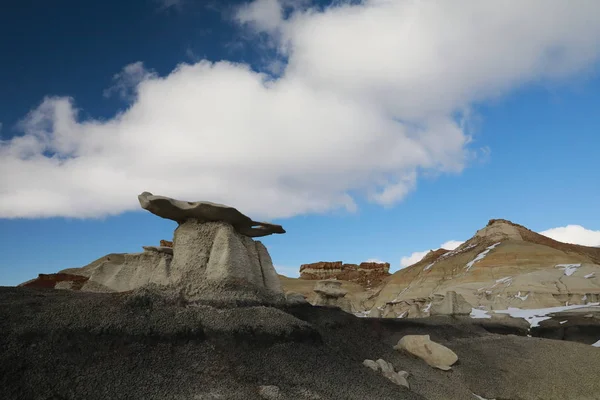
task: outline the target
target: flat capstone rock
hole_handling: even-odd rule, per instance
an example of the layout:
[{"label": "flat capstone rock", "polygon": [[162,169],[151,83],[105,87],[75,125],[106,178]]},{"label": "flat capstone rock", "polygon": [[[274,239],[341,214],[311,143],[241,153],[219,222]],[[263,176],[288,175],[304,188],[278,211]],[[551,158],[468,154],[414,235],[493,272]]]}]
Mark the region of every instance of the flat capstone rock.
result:
[{"label": "flat capstone rock", "polygon": [[204,222],[223,222],[231,224],[240,234],[250,237],[261,237],[273,234],[282,234],[286,232],[281,225],[267,223],[254,221],[233,207],[206,201],[199,201],[191,202],[173,199],[165,196],[154,195],[149,192],[144,192],[138,196],[141,207],[160,217],[173,220],[181,224],[187,220],[194,219]]}]

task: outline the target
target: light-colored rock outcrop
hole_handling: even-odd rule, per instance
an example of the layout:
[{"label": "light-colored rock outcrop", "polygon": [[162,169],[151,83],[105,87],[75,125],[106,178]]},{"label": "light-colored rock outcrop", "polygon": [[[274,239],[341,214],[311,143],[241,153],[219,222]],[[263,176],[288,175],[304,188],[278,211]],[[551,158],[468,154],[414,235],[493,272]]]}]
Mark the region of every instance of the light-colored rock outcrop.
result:
[{"label": "light-colored rock outcrop", "polygon": [[165,253],[171,255],[173,255],[173,251],[172,247],[166,246],[142,246],[145,251],[152,251],[161,253]]},{"label": "light-colored rock outcrop", "polygon": [[307,304],[308,302],[305,297],[305,296],[299,293],[295,292],[288,292],[285,294],[286,302],[289,304]]},{"label": "light-colored rock outcrop", "polygon": [[407,351],[407,352],[424,360],[430,366],[443,370],[450,370],[452,365],[458,361],[458,357],[453,351],[446,347],[431,340],[429,335],[407,335],[402,337],[394,349]]},{"label": "light-colored rock outcrop", "polygon": [[406,388],[410,388],[408,381],[408,372],[404,371],[400,371],[396,372],[392,364],[382,359],[378,359],[377,361],[367,359],[363,361],[363,365],[371,369],[376,372],[380,372],[384,376],[397,385],[405,386]]},{"label": "light-colored rock outcrop", "polygon": [[270,400],[276,400],[283,399],[281,392],[279,387],[274,385],[264,385],[259,387],[259,394],[263,399]]},{"label": "light-colored rock outcrop", "polygon": [[465,316],[470,314],[473,307],[466,301],[462,295],[458,294],[454,291],[448,291],[445,296],[438,295],[434,297],[430,310],[430,315],[442,315],[457,316],[461,315]]},{"label": "light-colored rock outcrop", "polygon": [[[109,292],[131,291],[151,284],[179,293],[186,301],[225,302],[238,304],[257,303],[279,303],[285,301],[281,283],[266,247],[259,241],[254,241],[252,237],[285,232],[281,226],[255,222],[234,208],[209,202],[185,202],[144,192],[138,198],[142,207],[159,216],[176,220],[179,224],[174,233],[173,243],[161,240],[161,246],[144,246],[144,252],[132,254],[111,254],[101,258],[84,267],[64,270],[62,276],[77,276],[83,279],[79,285],[82,291]],[[60,287],[70,287],[67,282]],[[50,287],[56,287],[53,281]]]},{"label": "light-colored rock outcrop", "polygon": [[348,292],[341,288],[341,282],[334,280],[324,280],[316,283],[315,285],[314,292],[318,294],[313,304],[319,306],[338,307],[347,312],[353,312],[349,301],[344,298]]},{"label": "light-colored rock outcrop", "polygon": [[173,199],[165,196],[158,196],[148,192],[144,192],[137,197],[141,207],[160,217],[173,220],[181,223],[182,222],[192,219],[202,222],[224,222],[230,224],[240,233],[249,237],[260,237],[276,233],[281,234],[286,232],[280,225],[254,221],[236,209],[232,207],[216,203],[201,201],[190,202]]}]

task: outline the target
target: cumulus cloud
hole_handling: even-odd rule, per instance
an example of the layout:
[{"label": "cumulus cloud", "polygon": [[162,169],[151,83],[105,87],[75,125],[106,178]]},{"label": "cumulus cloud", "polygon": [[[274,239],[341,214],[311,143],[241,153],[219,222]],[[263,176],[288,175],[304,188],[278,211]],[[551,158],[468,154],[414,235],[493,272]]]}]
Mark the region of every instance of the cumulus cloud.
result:
[{"label": "cumulus cloud", "polygon": [[464,241],[450,240],[451,241],[444,242],[440,247],[440,248],[448,250],[454,250],[464,243]]},{"label": "cumulus cloud", "polygon": [[[400,263],[401,267],[407,267],[421,261],[430,250],[425,250],[427,251],[423,251],[413,252],[411,255],[402,257]],[[440,248],[448,250],[453,250],[459,247],[464,241],[453,240],[449,240],[440,245],[438,249]]]},{"label": "cumulus cloud", "polygon": [[123,99],[127,100],[134,101],[137,94],[138,85],[142,82],[156,77],[157,75],[152,71],[148,71],[144,66],[142,62],[135,62],[124,67],[122,71],[113,76],[113,85],[104,91],[104,96],[109,97],[116,93]]},{"label": "cumulus cloud", "polygon": [[414,251],[411,255],[402,257],[400,263],[402,267],[407,267],[416,263],[422,260],[429,251],[428,249],[427,251],[415,252]]},{"label": "cumulus cloud", "polygon": [[558,227],[539,232],[541,234],[561,242],[594,247],[600,247],[600,230],[596,231],[587,229],[580,225],[568,225],[564,227]]},{"label": "cumulus cloud", "polygon": [[181,64],[167,76],[158,76],[137,63],[124,67],[110,92],[124,94],[132,104],[106,121],[81,117],[74,98],[48,97],[21,121],[22,135],[0,143],[0,168],[12,174],[0,174],[0,217],[98,217],[138,209],[136,195],[144,190],[188,200],[206,199],[234,205],[258,218],[288,217],[305,213],[318,213],[340,208],[354,211],[357,198],[384,205],[394,205],[417,186],[420,173],[460,173],[476,149],[464,120],[474,103],[507,93],[527,83],[570,77],[591,67],[600,54],[600,2],[582,1],[572,5],[561,0],[517,1],[407,1],[369,0],[356,4],[341,2],[326,8],[309,8],[306,1],[258,0],[242,7],[234,19],[267,37],[276,50],[272,63],[281,62],[277,78],[252,70],[249,65],[201,60],[192,64]]}]

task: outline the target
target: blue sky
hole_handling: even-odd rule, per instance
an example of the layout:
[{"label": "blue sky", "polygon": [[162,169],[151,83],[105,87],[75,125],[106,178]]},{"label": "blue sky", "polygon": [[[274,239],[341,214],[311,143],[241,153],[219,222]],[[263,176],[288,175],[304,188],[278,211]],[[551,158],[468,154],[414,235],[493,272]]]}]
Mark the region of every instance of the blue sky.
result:
[{"label": "blue sky", "polygon": [[15,285],[39,274],[83,265],[111,252],[135,252],[169,238],[177,225],[140,209],[135,196],[145,190],[186,200],[209,200],[233,205],[253,217],[283,224],[288,233],[264,239],[281,274],[295,275],[300,264],[328,260],[359,262],[374,258],[392,263],[393,270],[446,242],[468,239],[491,218],[506,218],[564,241],[600,246],[599,180],[600,84],[598,61],[600,54],[600,4],[576,2],[565,12],[563,1],[530,1],[499,8],[500,3],[396,1],[328,2],[259,0],[254,2],[134,1],[82,2],[65,0],[55,3],[20,1],[4,8],[0,16],[0,124],[0,238],[4,248],[0,269],[0,285]]}]

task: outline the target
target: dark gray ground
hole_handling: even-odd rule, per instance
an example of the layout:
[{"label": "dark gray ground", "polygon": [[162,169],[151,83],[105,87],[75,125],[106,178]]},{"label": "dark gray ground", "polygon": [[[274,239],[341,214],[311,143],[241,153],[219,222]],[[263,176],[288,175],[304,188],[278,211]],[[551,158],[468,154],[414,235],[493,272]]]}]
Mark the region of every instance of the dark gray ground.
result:
[{"label": "dark gray ground", "polygon": [[[304,305],[280,309],[269,307],[251,307],[225,309],[203,306],[188,307],[150,293],[133,295],[85,293],[46,289],[0,288],[0,399],[260,399],[258,390],[260,385],[278,385],[282,399],[476,399],[472,392],[489,399],[575,399],[600,399],[600,350],[585,344],[489,333],[491,328],[448,318],[416,320],[361,319],[337,310]],[[401,336],[409,333],[430,334],[431,338],[453,349],[459,356],[459,361],[449,373],[434,369],[419,360],[391,348]],[[396,385],[361,364],[366,359],[382,358],[410,374],[411,391]]]}]

